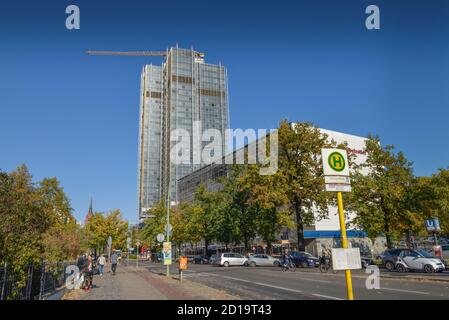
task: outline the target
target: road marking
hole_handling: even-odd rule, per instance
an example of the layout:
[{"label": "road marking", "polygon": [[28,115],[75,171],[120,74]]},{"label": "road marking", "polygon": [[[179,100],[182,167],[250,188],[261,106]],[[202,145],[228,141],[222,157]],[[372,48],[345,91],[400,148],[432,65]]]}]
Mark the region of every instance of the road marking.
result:
[{"label": "road marking", "polygon": [[[208,274],[211,275],[215,276],[229,279],[248,283],[252,283],[256,285],[272,288],[287,291],[298,293],[303,293],[303,291],[284,287],[277,286],[259,282],[252,282],[248,280],[244,279],[227,276],[220,275],[211,273]],[[311,294],[314,296],[330,299],[335,300],[345,300],[340,298],[336,297],[318,294]]]},{"label": "road marking", "polygon": [[302,293],[302,291],[294,289],[287,288],[283,287],[277,286],[272,285],[258,282],[254,282],[254,284],[267,287],[283,290],[288,291],[299,293]]},{"label": "road marking", "polygon": [[[331,281],[323,280],[307,278],[301,277],[297,277],[299,278],[295,278],[295,280],[301,280],[314,282],[327,283],[334,283]],[[303,275],[299,273],[289,273],[292,274],[299,274],[301,276]],[[287,273],[279,273],[282,274],[289,274]]]},{"label": "road marking", "polygon": [[221,275],[211,274],[214,275],[228,279],[239,281],[244,282],[251,282],[251,281],[243,279],[233,277]]},{"label": "road marking", "polygon": [[344,299],[336,297],[326,295],[318,294],[313,294],[313,296],[321,297],[334,300],[344,300]]},{"label": "road marking", "polygon": [[299,280],[311,281],[313,282],[328,283],[332,283],[334,282],[323,280],[314,279],[304,278],[299,278]]},{"label": "road marking", "polygon": [[419,294],[425,295],[429,295],[431,293],[425,292],[416,291],[410,290],[401,289],[391,288],[381,288],[378,290],[384,290],[395,291],[408,293]]}]

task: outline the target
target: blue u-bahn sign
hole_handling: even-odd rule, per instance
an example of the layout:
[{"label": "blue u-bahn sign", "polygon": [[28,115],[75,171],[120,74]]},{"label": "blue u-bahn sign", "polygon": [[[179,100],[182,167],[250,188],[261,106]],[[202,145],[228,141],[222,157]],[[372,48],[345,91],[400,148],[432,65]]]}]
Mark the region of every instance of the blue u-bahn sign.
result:
[{"label": "blue u-bahn sign", "polygon": [[435,219],[430,219],[425,221],[425,226],[427,231],[432,231],[434,232],[439,231],[441,230],[439,220],[438,218],[433,218]]}]

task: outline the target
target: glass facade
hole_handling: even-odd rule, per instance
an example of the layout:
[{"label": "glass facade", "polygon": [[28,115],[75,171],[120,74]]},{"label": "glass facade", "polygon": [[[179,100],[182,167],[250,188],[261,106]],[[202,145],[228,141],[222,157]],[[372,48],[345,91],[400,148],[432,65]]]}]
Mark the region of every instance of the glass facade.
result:
[{"label": "glass facade", "polygon": [[161,196],[161,158],[160,156],[162,144],[162,125],[163,95],[163,77],[162,68],[159,66],[146,65],[143,69],[141,79],[140,119],[139,156],[139,210],[145,210],[151,204],[159,201]]},{"label": "glass facade", "polygon": [[[205,64],[203,54],[190,49],[172,48],[167,51],[166,59],[161,67],[146,66],[142,74],[140,123],[139,178],[139,214],[141,219],[144,215],[144,211],[160,201],[167,198],[168,189],[170,189],[170,202],[177,202],[177,186],[178,180],[205,165],[200,158],[196,159],[194,152],[194,142],[202,148],[210,142],[200,142],[202,131],[209,129],[215,129],[222,133],[223,138],[228,125],[228,109],[227,76],[225,67],[220,65]],[[186,146],[190,154],[188,163],[174,165],[170,160],[170,147],[179,140],[169,134],[176,129],[182,129],[187,131],[191,137]],[[193,136],[195,123],[201,123],[200,136]],[[226,150],[225,139],[222,139],[222,154],[216,156],[221,157]]]}]

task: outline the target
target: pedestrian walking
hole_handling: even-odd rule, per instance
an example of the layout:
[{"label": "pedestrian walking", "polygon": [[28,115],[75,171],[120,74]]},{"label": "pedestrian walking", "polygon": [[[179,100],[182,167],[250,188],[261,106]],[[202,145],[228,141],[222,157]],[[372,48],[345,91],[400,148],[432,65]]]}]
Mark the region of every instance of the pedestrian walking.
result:
[{"label": "pedestrian walking", "polygon": [[104,267],[106,263],[106,259],[102,253],[98,259],[98,263],[99,271],[100,276],[103,276],[104,271]]},{"label": "pedestrian walking", "polygon": [[115,275],[118,261],[118,255],[114,252],[111,256],[110,260],[111,264],[111,267],[113,275]]}]

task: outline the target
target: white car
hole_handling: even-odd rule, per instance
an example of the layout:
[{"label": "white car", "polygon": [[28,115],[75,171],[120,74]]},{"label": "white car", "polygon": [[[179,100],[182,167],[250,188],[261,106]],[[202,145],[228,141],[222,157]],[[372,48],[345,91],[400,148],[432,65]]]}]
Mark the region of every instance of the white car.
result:
[{"label": "white car", "polygon": [[426,273],[441,272],[445,270],[445,266],[439,258],[436,258],[422,251],[410,250],[406,249],[401,251],[396,262],[395,268],[400,272],[404,272],[408,270],[414,270],[425,271]]},{"label": "white car", "polygon": [[217,259],[218,264],[221,266],[227,267],[235,265],[240,266],[246,265],[248,260],[248,259],[241,254],[237,253],[219,253]]},{"label": "white car", "polygon": [[261,266],[279,266],[280,262],[279,259],[278,259],[266,254],[256,254],[249,257],[247,264],[252,267]]}]

